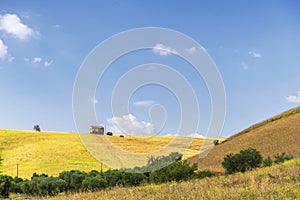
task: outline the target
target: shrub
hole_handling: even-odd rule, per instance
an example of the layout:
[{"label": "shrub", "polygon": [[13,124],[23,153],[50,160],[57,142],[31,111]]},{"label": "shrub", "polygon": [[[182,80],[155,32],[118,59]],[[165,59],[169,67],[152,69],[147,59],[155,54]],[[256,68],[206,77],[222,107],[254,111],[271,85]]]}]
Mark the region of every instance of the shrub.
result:
[{"label": "shrub", "polygon": [[11,185],[12,179],[12,177],[5,175],[0,175],[0,197],[7,198],[9,198],[9,193]]},{"label": "shrub", "polygon": [[279,164],[277,163],[282,163],[287,160],[290,160],[294,158],[292,155],[286,155],[286,153],[285,152],[281,153],[281,154],[282,155],[278,154],[274,156],[275,158],[274,163]]},{"label": "shrub", "polygon": [[212,173],[208,170],[204,170],[202,171],[198,171],[200,172],[196,173],[195,177],[199,179],[201,179],[207,177],[211,177],[212,175]]},{"label": "shrub", "polygon": [[106,135],[111,136],[113,136],[113,133],[111,132],[107,132]]},{"label": "shrub", "polygon": [[271,160],[270,156],[269,156],[262,161],[263,165],[263,167],[268,167],[272,165],[273,163],[272,158]]},{"label": "shrub", "polygon": [[219,145],[219,140],[214,140],[213,142],[215,146],[218,145]]},{"label": "shrub", "polygon": [[120,137],[124,138],[124,135],[120,135]]},{"label": "shrub", "polygon": [[244,172],[252,169],[258,167],[262,162],[262,157],[260,153],[260,152],[255,149],[251,148],[249,148],[245,150],[241,150],[239,153],[235,154],[229,154],[224,157],[224,161],[222,162],[222,166],[225,168],[226,172],[226,174],[231,174],[237,172]]}]

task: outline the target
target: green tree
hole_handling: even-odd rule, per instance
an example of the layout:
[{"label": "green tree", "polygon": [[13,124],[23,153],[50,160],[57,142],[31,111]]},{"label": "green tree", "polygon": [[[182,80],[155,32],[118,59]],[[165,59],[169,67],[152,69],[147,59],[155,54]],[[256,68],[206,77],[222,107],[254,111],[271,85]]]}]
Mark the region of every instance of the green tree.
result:
[{"label": "green tree", "polygon": [[280,153],[282,154],[278,154],[274,156],[275,158],[274,162],[277,164],[279,163],[283,163],[284,161],[293,159],[294,157],[291,155],[286,155],[286,153],[284,152]]},{"label": "green tree", "polygon": [[36,124],[37,125],[34,125],[33,129],[38,132],[40,132],[41,131],[40,126]]},{"label": "green tree", "polygon": [[259,167],[262,162],[262,158],[263,159],[260,153],[260,152],[253,148],[247,148],[249,149],[241,150],[239,153],[235,154],[229,154],[224,157],[224,162],[223,160],[222,165],[225,169],[227,174],[231,174],[237,172],[243,172],[251,170],[254,168],[255,168]]}]

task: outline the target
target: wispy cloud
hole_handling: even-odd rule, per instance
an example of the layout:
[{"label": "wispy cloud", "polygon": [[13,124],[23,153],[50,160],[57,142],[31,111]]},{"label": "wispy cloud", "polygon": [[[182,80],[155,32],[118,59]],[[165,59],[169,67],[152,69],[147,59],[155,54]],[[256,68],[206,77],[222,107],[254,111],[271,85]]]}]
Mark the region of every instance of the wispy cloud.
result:
[{"label": "wispy cloud", "polygon": [[44,66],[47,67],[51,66],[53,62],[53,60],[49,60],[51,61],[44,61]]},{"label": "wispy cloud", "polygon": [[293,95],[285,97],[285,101],[288,103],[300,103],[300,91],[298,91],[297,95]]},{"label": "wispy cloud", "polygon": [[7,52],[8,47],[4,44],[2,40],[0,38],[0,59],[3,60],[6,58],[8,51]]},{"label": "wispy cloud", "polygon": [[34,63],[38,63],[42,62],[42,58],[40,57],[34,57],[32,61]]},{"label": "wispy cloud", "polygon": [[135,106],[147,107],[153,105],[155,102],[156,101],[150,100],[145,100],[141,101],[137,101],[132,104]]},{"label": "wispy cloud", "polygon": [[160,44],[156,44],[153,48],[153,52],[158,54],[161,55],[167,55],[174,54],[178,54],[178,52],[174,49],[170,47],[164,45],[164,44],[158,43]]},{"label": "wispy cloud", "polygon": [[25,40],[29,38],[31,36],[38,33],[23,23],[22,22],[20,18],[17,15],[13,14],[6,14],[2,16],[0,16],[0,30],[4,31],[4,32],[14,36],[16,38],[17,38],[21,40]]},{"label": "wispy cloud", "polygon": [[119,117],[114,117],[107,119],[109,132],[110,131],[117,133],[126,133],[130,134],[147,135],[152,135],[154,132],[154,126],[152,123],[143,121],[139,121],[134,115],[130,114]]},{"label": "wispy cloud", "polygon": [[88,99],[88,102],[95,105],[96,103],[97,105],[98,101],[95,97]]},{"label": "wispy cloud", "polygon": [[14,57],[10,55],[9,55],[7,60],[10,64],[11,63],[14,61],[15,57]]},{"label": "wispy cloud", "polygon": [[196,51],[196,47],[192,47],[185,50],[190,54],[194,54]]},{"label": "wispy cloud", "polygon": [[255,58],[262,58],[262,55],[259,53],[254,51],[250,51],[248,52],[249,54],[250,55]]},{"label": "wispy cloud", "polygon": [[52,28],[57,28],[55,29],[61,28],[61,25],[57,24],[53,25],[52,24]]}]

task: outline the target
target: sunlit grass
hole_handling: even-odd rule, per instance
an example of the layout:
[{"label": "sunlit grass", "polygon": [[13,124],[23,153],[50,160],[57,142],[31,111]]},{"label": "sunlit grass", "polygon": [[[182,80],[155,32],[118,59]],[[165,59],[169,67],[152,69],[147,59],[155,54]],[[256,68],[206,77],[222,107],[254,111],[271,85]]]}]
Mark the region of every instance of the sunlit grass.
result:
[{"label": "sunlit grass", "polygon": [[19,177],[29,178],[34,172],[39,173],[45,173],[51,175],[57,175],[64,170],[79,169],[77,170],[89,171],[94,169],[99,170],[100,166],[99,162],[91,156],[85,148],[77,134],[69,132],[41,132],[29,131],[7,130],[0,130],[0,144],[1,150],[0,152],[3,159],[2,168],[3,173],[13,176],[13,177],[17,175],[17,163],[19,167]]}]

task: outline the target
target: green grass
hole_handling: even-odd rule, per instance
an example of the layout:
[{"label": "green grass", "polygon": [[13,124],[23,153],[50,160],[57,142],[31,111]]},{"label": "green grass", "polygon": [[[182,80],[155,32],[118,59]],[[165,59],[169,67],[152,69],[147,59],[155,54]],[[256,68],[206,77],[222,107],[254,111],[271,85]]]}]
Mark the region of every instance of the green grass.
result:
[{"label": "green grass", "polygon": [[[124,199],[128,200],[141,199],[156,199],[160,200],[167,199],[189,199],[193,200],[206,199],[251,199],[255,200],[258,199],[262,200],[267,199],[300,199],[300,159],[285,162],[287,163],[259,169],[253,171],[226,176],[221,176],[177,183],[173,182],[157,185],[147,185],[143,186],[126,188],[122,187],[117,187],[93,193],[81,193],[68,195],[64,194],[55,197],[45,198],[54,200],[69,199],[73,200],[88,199],[94,200],[95,199]],[[41,198],[32,198],[36,200]],[[15,198],[19,198],[16,195]]]}]

